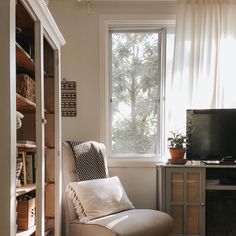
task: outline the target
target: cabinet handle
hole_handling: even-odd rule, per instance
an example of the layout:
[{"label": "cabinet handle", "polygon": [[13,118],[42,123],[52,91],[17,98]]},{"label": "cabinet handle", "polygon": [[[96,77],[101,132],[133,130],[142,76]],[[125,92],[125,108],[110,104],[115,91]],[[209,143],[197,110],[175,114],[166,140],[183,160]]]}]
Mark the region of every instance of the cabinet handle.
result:
[{"label": "cabinet handle", "polygon": [[42,122],[43,124],[47,124],[47,120],[44,118],[42,118]]},{"label": "cabinet handle", "polygon": [[206,206],[205,205],[204,201],[203,203],[202,201],[200,205],[202,206],[200,207],[202,207]]}]

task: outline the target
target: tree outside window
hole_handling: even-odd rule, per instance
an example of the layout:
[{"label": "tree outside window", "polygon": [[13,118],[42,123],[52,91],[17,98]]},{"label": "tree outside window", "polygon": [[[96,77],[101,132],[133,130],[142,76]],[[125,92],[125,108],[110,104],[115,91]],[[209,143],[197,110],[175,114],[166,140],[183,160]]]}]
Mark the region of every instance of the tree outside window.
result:
[{"label": "tree outside window", "polygon": [[112,55],[111,74],[111,135],[111,150],[113,154],[154,154],[159,153],[160,141],[160,133],[159,129],[160,121],[160,87],[161,75],[160,71],[161,61],[161,36],[160,32],[130,31],[111,31],[111,51]]}]

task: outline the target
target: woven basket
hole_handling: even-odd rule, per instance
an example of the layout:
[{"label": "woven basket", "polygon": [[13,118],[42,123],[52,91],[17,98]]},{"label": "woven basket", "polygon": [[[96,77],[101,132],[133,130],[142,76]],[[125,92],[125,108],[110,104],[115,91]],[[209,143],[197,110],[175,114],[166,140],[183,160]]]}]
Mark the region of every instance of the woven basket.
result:
[{"label": "woven basket", "polygon": [[35,97],[35,81],[28,76],[29,75],[23,74],[17,74],[16,79],[16,92],[27,99],[33,102],[35,102],[36,98]]}]

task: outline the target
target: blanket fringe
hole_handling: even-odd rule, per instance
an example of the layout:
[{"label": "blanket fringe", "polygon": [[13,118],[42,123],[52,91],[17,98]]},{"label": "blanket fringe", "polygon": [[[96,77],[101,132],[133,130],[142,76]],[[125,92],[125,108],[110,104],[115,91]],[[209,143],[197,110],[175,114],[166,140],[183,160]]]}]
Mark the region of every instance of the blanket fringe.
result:
[{"label": "blanket fringe", "polygon": [[69,184],[66,189],[66,193],[67,192],[69,197],[71,198],[75,208],[75,210],[79,217],[80,222],[82,223],[86,223],[90,220],[87,217],[87,216],[79,199],[73,187]]}]

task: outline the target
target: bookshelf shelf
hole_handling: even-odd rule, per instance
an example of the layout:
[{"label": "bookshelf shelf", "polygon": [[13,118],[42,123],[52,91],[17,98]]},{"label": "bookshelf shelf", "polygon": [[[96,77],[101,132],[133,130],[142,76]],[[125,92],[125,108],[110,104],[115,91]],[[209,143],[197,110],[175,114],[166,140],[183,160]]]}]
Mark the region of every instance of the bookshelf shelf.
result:
[{"label": "bookshelf shelf", "polygon": [[16,234],[16,236],[29,236],[33,234],[36,230],[36,225],[32,226],[30,229],[23,231],[18,231]]},{"label": "bookshelf shelf", "polygon": [[18,67],[21,67],[26,69],[31,75],[34,74],[35,68],[35,64],[34,62],[28,53],[16,42],[16,63]]},{"label": "bookshelf shelf", "polygon": [[[36,104],[33,102],[29,100],[17,93],[16,94],[16,106],[18,111],[29,113],[34,113],[36,109]],[[44,109],[44,112],[49,114],[50,113],[46,110],[48,109]]]},{"label": "bookshelf shelf", "polygon": [[26,151],[35,150],[36,149],[36,145],[34,144],[27,144],[17,143],[17,144],[18,151]]},{"label": "bookshelf shelf", "polygon": [[207,184],[206,186],[206,190],[229,190],[234,191],[236,190],[236,186],[234,185],[226,185],[214,184],[216,185]]},{"label": "bookshelf shelf", "polygon": [[37,105],[33,102],[25,98],[19,94],[16,94],[16,100],[17,110],[23,112],[27,112],[31,113],[35,112],[36,106]]},{"label": "bookshelf shelf", "polygon": [[[17,67],[22,68],[23,68],[28,71],[29,74],[34,77],[35,71],[35,63],[29,54],[16,42],[16,63]],[[46,78],[50,78],[53,76],[48,76],[46,72],[44,70],[44,75]]]},{"label": "bookshelf shelf", "polygon": [[36,190],[36,184],[27,184],[29,185],[25,185],[21,187],[16,188],[16,196],[18,197],[32,191]]}]

